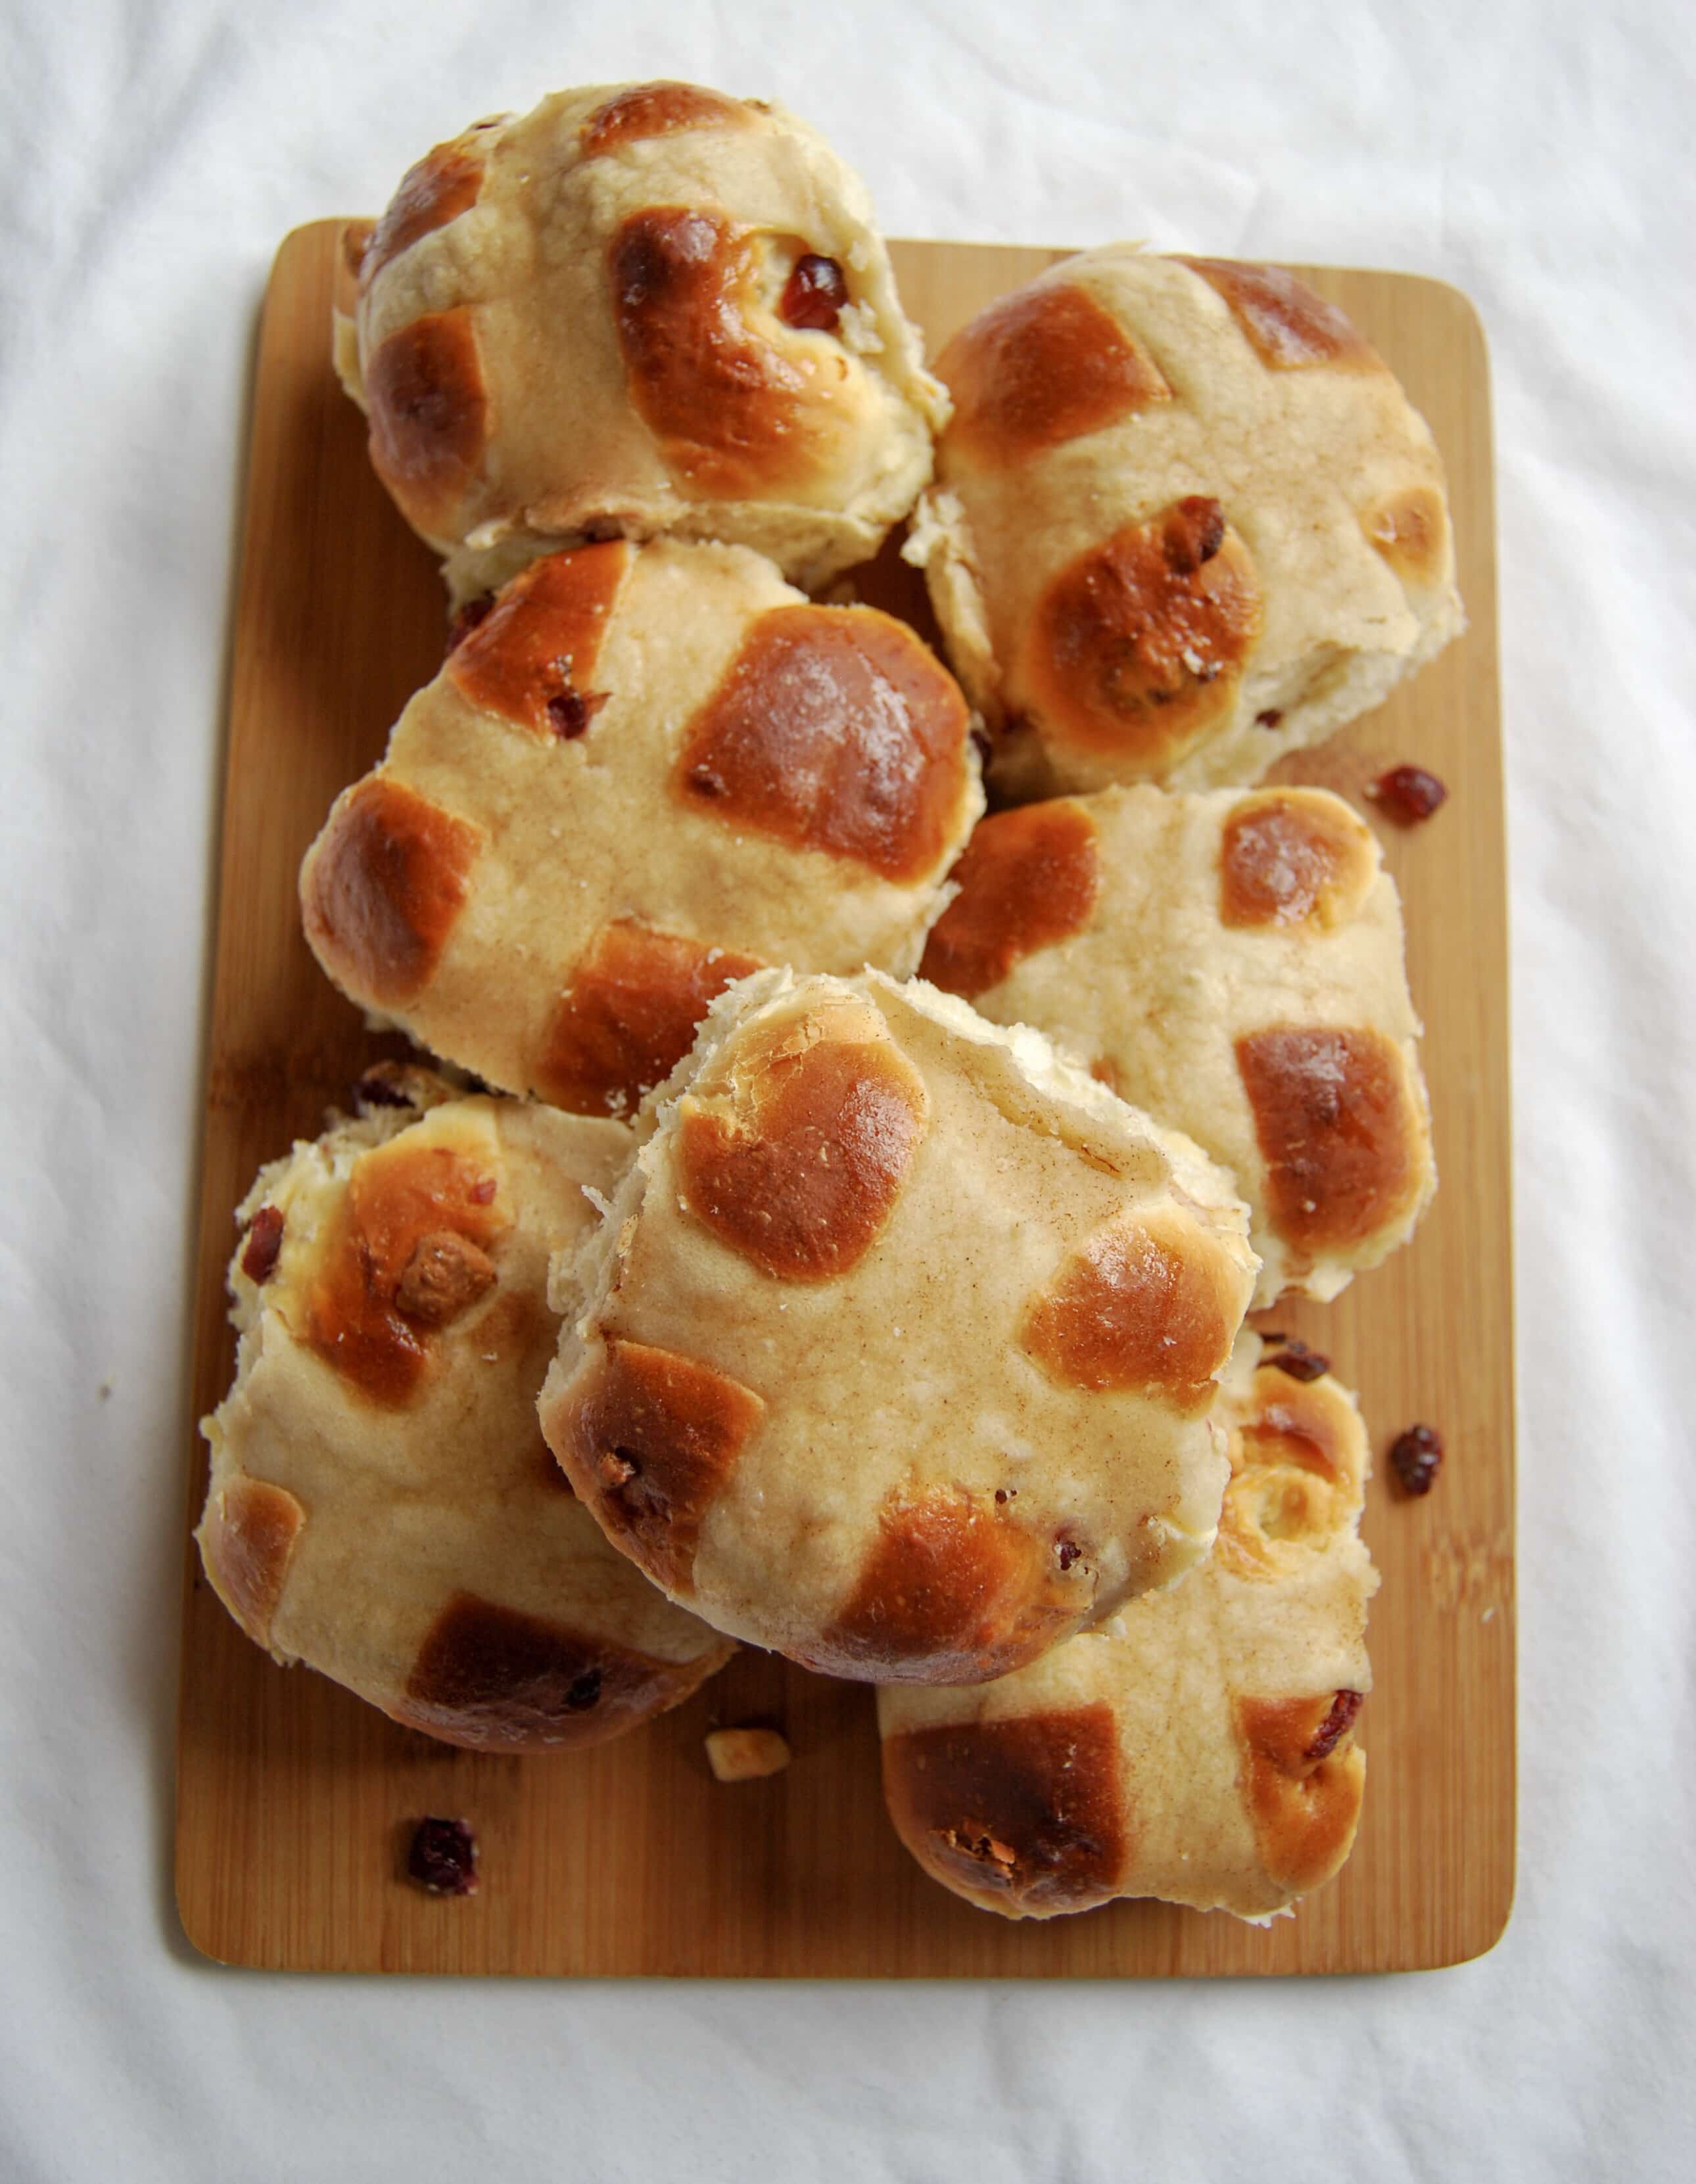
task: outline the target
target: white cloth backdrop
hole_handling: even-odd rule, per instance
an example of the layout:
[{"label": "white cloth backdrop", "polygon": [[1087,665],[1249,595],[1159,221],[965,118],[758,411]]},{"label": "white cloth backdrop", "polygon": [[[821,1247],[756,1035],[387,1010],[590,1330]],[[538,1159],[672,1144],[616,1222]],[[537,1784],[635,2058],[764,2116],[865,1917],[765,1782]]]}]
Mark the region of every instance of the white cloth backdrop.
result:
[{"label": "white cloth backdrop", "polygon": [[[14,0],[0,17],[0,627],[4,632],[0,1334],[0,2176],[20,2180],[729,2179],[1494,2178],[1693,2174],[1696,1478],[1690,1390],[1696,894],[1692,514],[1696,506],[1696,32],[1688,0],[1583,8],[1547,0],[1105,6],[962,0],[669,8],[644,0],[241,5],[235,0]],[[1140,235],[1169,247],[1398,266],[1456,281],[1478,302],[1494,349],[1511,828],[1522,1429],[1522,1796],[1520,1899],[1505,1941],[1473,1967],[1382,1981],[923,1988],[332,1981],[225,1973],[195,1959],[174,1925],[168,1878],[187,1275],[232,544],[256,301],[282,233],[318,215],[376,208],[413,155],[469,120],[562,85],[661,73],[776,95],[817,122],[870,179],[889,231],[1055,243]]]}]

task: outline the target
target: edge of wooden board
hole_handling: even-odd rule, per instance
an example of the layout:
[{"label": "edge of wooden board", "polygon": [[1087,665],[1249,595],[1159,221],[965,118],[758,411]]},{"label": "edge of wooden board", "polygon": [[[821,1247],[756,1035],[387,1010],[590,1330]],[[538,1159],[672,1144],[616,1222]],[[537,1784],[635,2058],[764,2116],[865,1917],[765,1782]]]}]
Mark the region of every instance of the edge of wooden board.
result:
[{"label": "edge of wooden board", "polygon": [[[192,1763],[186,1740],[191,1681],[204,1665],[196,1659],[198,1558],[191,1540],[186,1543],[183,1638],[179,1700],[178,1818],[176,1869],[177,1912],[188,1942],[207,1960],[224,1966],[271,1970],[466,1972],[481,1970],[498,1975],[641,1976],[779,1978],[802,1976],[907,1978],[962,1976],[995,1980],[1043,1977],[1243,1976],[1315,1975],[1315,1968],[1275,1962],[1237,1962],[1226,1966],[1197,1964],[1196,1935],[1204,1926],[1219,1934],[1215,1920],[1164,1905],[1125,1905],[1090,1914],[1087,1921],[1055,1921],[1058,1927],[1091,1927],[1101,1942],[1068,1953],[1091,1960],[1079,1964],[1034,1960],[1055,1953],[1037,1948],[1030,1922],[1013,1930],[955,1903],[928,1882],[922,1917],[932,1929],[943,1925],[959,1932],[958,1960],[940,1970],[933,1963],[901,1963],[844,1970],[833,1964],[822,1971],[799,1963],[765,1971],[700,1962],[687,1946],[658,1948],[641,1962],[526,1964],[480,1964],[466,1944],[462,1907],[409,1902],[401,1921],[427,1936],[421,1943],[404,1936],[391,1947],[387,1937],[377,1958],[358,1953],[352,1943],[326,1947],[302,1930],[271,1931],[262,1942],[252,1926],[219,1914],[216,1893],[205,1872],[191,1872],[192,1817],[188,1809]],[[195,1449],[187,1486],[191,1528],[204,1490],[204,1458],[195,1429],[196,1387],[205,1380],[209,1324],[215,1346],[222,1343],[223,1270],[230,1232],[226,1196],[211,1173],[213,1139],[212,1076],[220,1052],[220,1032],[226,981],[236,975],[225,924],[241,889],[252,883],[250,872],[236,871],[236,850],[228,821],[238,789],[233,727],[248,671],[247,648],[232,640],[227,675],[226,734],[222,753],[218,896],[213,921],[215,978],[207,1020],[204,1064],[209,1097],[200,1137],[195,1233],[199,1240],[195,1300],[198,1330],[187,1426]],[[1495,735],[1489,766],[1476,785],[1490,802],[1497,856],[1502,856],[1501,757],[1495,650],[1495,570],[1492,476],[1490,465],[1488,349],[1477,312],[1464,292],[1445,281],[1421,275],[1372,275],[1359,270],[1298,268],[1321,291],[1365,277],[1393,281],[1398,297],[1429,320],[1442,319],[1464,346],[1466,398],[1480,414],[1470,419],[1471,436],[1484,452],[1483,473],[1473,480],[1474,527],[1488,526],[1488,538],[1476,538],[1465,591],[1475,630],[1468,669],[1474,698],[1494,720]],[[1509,1517],[1504,1575],[1488,1547],[1478,1550],[1490,1565],[1481,1583],[1506,1585],[1501,1605],[1508,1652],[1505,1666],[1496,1674],[1498,1699],[1505,1678],[1505,1740],[1497,1750],[1505,1769],[1494,1825],[1506,1838],[1492,1840],[1492,1886],[1487,1896],[1470,1897],[1466,1920],[1450,1930],[1448,1946],[1414,1955],[1397,1949],[1393,1930],[1376,1949],[1356,1949],[1342,1962],[1316,1970],[1338,1972],[1437,1969],[1474,1960],[1496,1945],[1511,1917],[1515,1883],[1514,1710],[1517,1680],[1513,1660],[1512,1518],[1515,1486],[1514,1446],[1517,1401],[1512,1372],[1513,1334],[1510,1301],[1501,1348],[1509,1384],[1505,1445],[1495,1451]],[[256,378],[240,530],[242,546],[234,594],[233,629],[237,638],[247,630],[268,540],[271,514],[263,496],[267,485],[259,442],[267,426],[266,408]],[[940,248],[962,260],[969,255],[980,269],[998,259],[1001,285],[1008,285],[1070,254],[1060,249],[1034,250],[1018,246],[895,242],[890,248],[905,288],[913,268]],[[284,239],[274,263],[261,320],[257,373],[265,362],[267,326],[298,265],[317,264],[344,223],[332,219],[298,228]],[[646,1731],[654,1769],[669,1769],[679,1781],[685,1735],[700,1740],[693,1707]],[[394,535],[382,537],[385,564],[399,571],[398,582],[416,582],[416,567],[430,558],[398,528],[399,518],[384,518]],[[1331,783],[1358,797],[1359,785],[1345,731],[1337,752],[1325,745],[1317,756],[1331,763]],[[982,1931],[986,1927],[1028,1937],[1027,1963],[990,1968],[983,1960],[1001,1953]],[[1117,1952],[1108,1933],[1129,1934],[1134,1925],[1163,1937],[1159,1952],[1168,1960],[1126,1965],[1111,1960],[1128,1948],[1146,1958],[1156,1945],[1126,1941]],[[300,1672],[321,1693],[301,1705],[302,1713],[341,1705],[365,1715],[370,1710],[308,1671]],[[298,1106],[322,1090],[317,1060],[308,1055],[288,1092]],[[1503,1016],[1487,1059],[1504,1073],[1508,1056],[1504,961]],[[1500,1178],[1505,1232],[1499,1240],[1504,1268],[1511,1262],[1510,1178]],[[1416,1874],[1395,1876],[1398,1902],[1410,1904],[1425,1877]],[[1442,1581],[1465,1590],[1475,1580],[1464,1557]],[[232,1642],[251,1653],[255,1670],[276,1674],[232,1627]],[[1498,1118],[1504,1153],[1509,1149],[1511,1119],[1504,1104]],[[471,1778],[455,1775],[455,1761],[434,1755],[442,1780]],[[372,1742],[393,1731],[378,1716],[369,1727]],[[1228,1953],[1252,1930],[1225,1922],[1232,1930]],[[1303,1312],[1280,1306],[1278,1317],[1285,1323],[1301,1318]],[[1402,1513],[1381,1510],[1377,1522],[1400,1521]],[[1448,1855],[1464,1861],[1466,1845],[1458,1842]],[[494,1762],[499,1766],[536,1767],[544,1762]],[[255,1098],[275,1097],[275,1089],[259,1085]],[[487,1765],[475,1756],[457,1755],[458,1761]],[[366,1725],[360,1723],[350,1733],[363,1737]],[[1303,1918],[1324,1901],[1316,1897]],[[1487,632],[1487,649],[1477,641]]]}]

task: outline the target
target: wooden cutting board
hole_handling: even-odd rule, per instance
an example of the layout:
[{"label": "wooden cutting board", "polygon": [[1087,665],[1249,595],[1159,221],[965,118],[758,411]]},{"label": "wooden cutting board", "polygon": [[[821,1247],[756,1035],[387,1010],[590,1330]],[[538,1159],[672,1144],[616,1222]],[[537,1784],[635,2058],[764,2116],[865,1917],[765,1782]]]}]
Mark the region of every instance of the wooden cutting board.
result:
[{"label": "wooden cutting board", "polygon": [[[1279,1306],[1268,1318],[1322,1348],[1361,1395],[1378,1455],[1414,1418],[1440,1426],[1450,1452],[1437,1490],[1416,1502],[1375,1481],[1364,1528],[1384,1579],[1370,1624],[1376,1685],[1361,1724],[1370,1775],[1358,1848],[1341,1879],[1268,1930],[1146,1903],[1017,1925],[968,1908],[924,1879],[898,1845],[881,1808],[872,1694],[746,1651],[683,1709],[605,1749],[556,1759],[473,1756],[407,1731],[305,1669],[280,1669],[237,1632],[187,1553],[176,1863],[181,1917],[197,1948],[231,1964],[326,1970],[633,1975],[1004,1976],[1378,1971],[1451,1964],[1489,1948],[1507,1920],[1515,1852],[1514,1453],[1506,936],[1488,371],[1480,325],[1463,296],[1438,282],[1381,272],[1303,270],[1369,333],[1431,423],[1448,463],[1469,634],[1381,710],[1284,772],[1353,796],[1388,763],[1416,759],[1448,783],[1450,800],[1424,829],[1379,828],[1407,907],[1411,980],[1423,1011],[1442,1190],[1415,1243],[1329,1306]],[[233,1373],[223,1284],[235,1206],[260,1162],[321,1128],[322,1112],[393,1039],[374,1039],[315,967],[298,930],[295,870],[336,793],[376,760],[402,704],[440,662],[444,604],[432,558],[409,534],[367,466],[362,421],[332,376],[327,332],[339,222],[293,232],[277,256],[261,320],[232,658],[215,978],[209,1044],[192,1422],[216,1405]],[[1060,252],[899,242],[893,248],[904,300],[934,342]],[[466,1817],[481,1838],[483,1888],[470,1900],[430,1899],[400,1877],[410,1824],[426,1813]],[[795,1753],[786,1774],[732,1788],[712,1781],[701,1743],[709,1726],[753,1719],[781,1722]],[[888,554],[867,593],[923,621],[922,586]],[[204,1493],[204,1453],[191,1424],[191,1524]]]}]

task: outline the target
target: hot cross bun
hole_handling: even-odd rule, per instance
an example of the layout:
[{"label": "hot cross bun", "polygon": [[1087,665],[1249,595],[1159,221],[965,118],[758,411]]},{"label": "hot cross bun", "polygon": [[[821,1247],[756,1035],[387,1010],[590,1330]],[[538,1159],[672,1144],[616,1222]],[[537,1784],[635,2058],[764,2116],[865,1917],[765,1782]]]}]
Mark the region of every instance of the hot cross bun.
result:
[{"label": "hot cross bun", "polygon": [[326,971],[352,998],[493,1084],[584,1113],[626,1117],[688,1049],[709,1000],[732,980],[771,961],[845,972],[868,963],[910,971],[945,878],[982,805],[964,700],[948,673],[908,628],[873,609],[812,605],[747,549],[613,541],[541,558],[510,582],[401,716],[382,765],[341,797],[301,869],[305,934]]},{"label": "hot cross bun", "polygon": [[572,1496],[537,1429],[533,1402],[560,1327],[546,1292],[550,1257],[594,1226],[584,1189],[611,1190],[629,1152],[626,1130],[510,1101],[426,1095],[433,1105],[382,1107],[264,1168],[240,1212],[245,1230],[229,1272],[240,1345],[235,1386],[203,1429],[211,1448],[210,1485],[198,1537],[207,1578],[247,1635],[283,1661],[305,1661],[408,1726],[455,1745],[510,1752],[553,1750],[601,1741],[682,1701],[729,1655],[725,1641],[650,1588]]},{"label": "hot cross bun", "polygon": [[338,327],[337,359],[349,391],[369,413],[373,464],[412,526],[444,555],[456,599],[495,585],[537,552],[592,536],[675,534],[749,543],[812,588],[872,553],[926,483],[946,399],[902,312],[864,187],[817,133],[779,109],[683,83],[656,82],[560,92],[526,115],[481,122],[413,167],[380,222],[349,233],[358,300]]},{"label": "hot cross bun", "polygon": [[1229,1429],[1230,1474],[1217,1544],[1209,1560],[1177,1587],[1130,1602],[1111,1624],[1073,1639],[1021,1672],[970,1689],[886,1689],[879,1694],[886,1799],[897,1833],[928,1874],[972,1903],[1016,1919],[1082,1911],[1117,1898],[1148,1897],[1264,1920],[1336,1874],[1353,1847],[1365,1774],[1353,1724],[1371,1679],[1364,1644],[1367,1605],[1379,1581],[1357,1532],[1369,1448],[1353,1397],[1329,1375],[1304,1385],[1255,1357],[1259,1342],[1246,1336],[1219,1408]]},{"label": "hot cross bun", "polygon": [[1191,1566],[1212,1542],[1226,1468],[1210,1409],[1254,1279],[1243,1210],[1208,1161],[1056,1057],[1039,1034],[1000,1031],[925,985],[767,972],[717,1002],[693,1053],[657,1097],[656,1126],[583,1261],[584,1317],[564,1337],[540,1407],[548,1441],[611,1539],[670,1595],[720,1627],[829,1674],[868,1680],[971,1681],[999,1674]]},{"label": "hot cross bun", "polygon": [[1276,267],[1161,257],[1117,244],[1067,259],[990,307],[951,340],[937,363],[956,405],[908,554],[923,564],[955,666],[996,737],[991,779],[1013,798],[1152,779],[1184,788],[1258,779],[1275,760],[1370,708],[1462,627],[1442,464],[1429,431],[1376,353],[1340,311]]},{"label": "hot cross bun", "polygon": [[1405,982],[1400,903],[1370,827],[1338,796],[1313,788],[1225,790],[1186,796],[1145,787],[1036,803],[993,815],[979,824],[953,878],[957,890],[927,941],[922,974],[997,1022],[1032,1023],[1130,1100],[1188,1134],[1231,1174],[1251,1207],[1263,1304],[1288,1287],[1325,1300],[1409,1237],[1436,1187],[1427,1100],[1414,1042],[1419,1028]]}]

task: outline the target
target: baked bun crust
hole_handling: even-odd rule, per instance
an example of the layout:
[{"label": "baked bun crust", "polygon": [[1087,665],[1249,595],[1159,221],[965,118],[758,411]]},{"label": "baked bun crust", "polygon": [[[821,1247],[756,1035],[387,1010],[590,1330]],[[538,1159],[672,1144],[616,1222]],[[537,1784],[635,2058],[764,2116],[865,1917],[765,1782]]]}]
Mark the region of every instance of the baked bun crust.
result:
[{"label": "baked bun crust", "polygon": [[1326,1300],[1409,1237],[1436,1188],[1428,1104],[1414,1042],[1419,1028],[1406,984],[1400,901],[1370,827],[1338,796],[1307,788],[1226,790],[1186,796],[1143,786],[1020,806],[981,822],[953,878],[957,890],[929,936],[921,972],[996,1022],[1033,1024],[1130,1100],[1186,1132],[1230,1173],[1252,1210],[1252,1240],[1262,1262],[1257,1301],[1267,1304],[1286,1288]]},{"label": "baked bun crust", "polygon": [[1012,1918],[1051,1916],[1142,1896],[1263,1919],[1334,1875],[1353,1847],[1365,1772],[1353,1724],[1371,1680],[1364,1643],[1367,1604],[1379,1581],[1357,1529],[1370,1451],[1353,1397],[1329,1375],[1306,1384],[1254,1358],[1258,1339],[1246,1336],[1219,1409],[1229,1429],[1231,1475],[1213,1554],[1180,1585],[1132,1602],[1110,1624],[1069,1641],[1020,1673],[969,1689],[887,1689],[879,1694],[886,1802],[901,1839],[929,1875],[968,1902]]},{"label": "baked bun crust", "polygon": [[1038,1034],[999,1031],[925,985],[777,972],[749,979],[717,1002],[694,1051],[658,1097],[655,1127],[580,1270],[587,1312],[563,1340],[540,1405],[547,1440],[611,1538],[672,1596],[722,1629],[828,1673],[866,1680],[971,1681],[998,1674],[1190,1567],[1211,1544],[1225,1468],[1209,1412],[1254,1279],[1243,1209],[1197,1150],[1058,1061]]},{"label": "baked bun crust", "polygon": [[955,666],[995,736],[991,780],[1014,799],[1147,779],[1186,788],[1258,779],[1275,760],[1371,708],[1463,627],[1441,460],[1429,431],[1384,363],[1341,312],[1278,268],[1149,255],[1121,243],[1070,258],[983,311],[947,345],[936,366],[956,404],[908,553],[923,566]]},{"label": "baked bun crust", "polygon": [[830,971],[912,968],[946,874],[983,805],[965,703],[951,677],[911,630],[872,608],[812,605],[746,549],[614,541],[541,558],[510,582],[401,716],[381,766],[341,797],[301,867],[304,928],[320,963],[346,994],[493,1084],[584,1113],[626,1117],[687,1050],[708,1002],[732,980],[773,961]]},{"label": "baked bun crust", "polygon": [[534,1394],[556,1346],[560,1315],[547,1301],[549,1257],[594,1226],[585,1189],[611,1190],[628,1156],[628,1134],[617,1127],[484,1097],[438,1100],[426,1111],[406,1106],[340,1125],[263,1170],[241,1212],[247,1228],[229,1273],[240,1345],[236,1384],[204,1429],[212,1452],[208,1498],[197,1537],[208,1580],[246,1633],[282,1662],[304,1661],[407,1725],[452,1744],[517,1753],[603,1742],[686,1698],[734,1650],[721,1636],[656,1593],[572,1497],[535,1427]]},{"label": "baked bun crust", "polygon": [[814,131],[779,109],[685,84],[658,82],[561,92],[523,116],[483,121],[418,162],[375,227],[354,231],[358,295],[335,346],[345,385],[370,415],[371,460],[408,521],[443,555],[456,599],[489,588],[537,553],[589,536],[675,534],[748,543],[812,588],[873,552],[930,476],[933,436],[947,404],[903,315],[864,186]]}]

